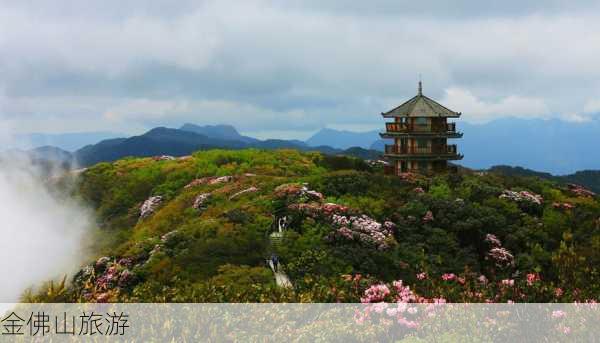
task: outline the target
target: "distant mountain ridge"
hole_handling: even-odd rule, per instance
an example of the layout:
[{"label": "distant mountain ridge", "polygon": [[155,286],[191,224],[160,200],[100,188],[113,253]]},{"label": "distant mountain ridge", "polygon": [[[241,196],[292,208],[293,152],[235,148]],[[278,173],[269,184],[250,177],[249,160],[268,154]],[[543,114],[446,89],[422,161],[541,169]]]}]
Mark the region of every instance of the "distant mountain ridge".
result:
[{"label": "distant mountain ridge", "polygon": [[226,125],[208,126],[199,126],[191,124],[186,124],[180,129],[176,129],[161,127],[153,129],[141,135],[127,138],[121,138],[106,140],[82,148],[73,153],[73,157],[80,166],[89,166],[101,162],[109,162],[128,156],[145,157],[161,155],[184,156],[196,151],[216,148],[235,149],[251,148],[268,149],[277,149],[286,148],[306,151],[311,150],[319,151],[328,154],[344,154],[375,159],[380,157],[378,152],[360,148],[354,148],[348,151],[327,146],[312,147],[301,141],[272,139],[262,140],[240,135],[234,127]]},{"label": "distant mountain ridge", "polygon": [[227,140],[233,140],[242,142],[247,143],[256,143],[261,141],[257,139],[252,137],[250,137],[241,135],[233,126],[229,125],[209,125],[201,126],[193,124],[187,123],[180,127],[180,130],[192,132],[212,138]]},{"label": "distant mountain ridge", "polygon": [[305,143],[311,146],[327,145],[339,149],[347,149],[353,147],[360,147],[366,149],[370,149],[373,142],[379,139],[379,131],[355,132],[323,128],[308,139]]},{"label": "distant mountain ridge", "polygon": [[[457,129],[465,133],[463,138],[454,141],[466,158],[459,164],[474,169],[486,169],[499,165],[515,165],[532,170],[544,170],[555,178],[559,175],[578,177],[587,180],[589,172],[576,172],[582,170],[600,170],[600,124],[596,121],[585,123],[568,123],[560,121],[541,120],[504,119],[481,125],[475,125],[458,121]],[[304,150],[314,150],[329,154],[344,154],[369,159],[380,159],[384,142],[379,139],[371,140],[378,136],[377,131],[360,132],[340,131],[332,129],[323,129],[306,141],[274,139],[261,140],[242,135],[232,125],[213,125],[201,126],[193,124],[184,124],[180,129],[164,128],[155,128],[143,134],[126,138],[112,138],[88,145],[75,151],[72,155],[81,165],[87,166],[104,161],[111,161],[128,156],[151,156],[165,154],[179,156],[198,150],[217,148],[235,149],[248,148],[270,149],[285,148]],[[49,156],[62,162],[66,159],[65,152],[52,155],[46,147],[32,153],[37,156]]]},{"label": "distant mountain ridge", "polygon": [[8,148],[26,150],[51,146],[68,151],[74,151],[87,145],[96,143],[103,140],[115,138],[123,136],[122,134],[112,132],[96,131],[90,132],[76,132],[56,134],[37,133],[23,134],[17,135],[11,140],[13,144]]}]

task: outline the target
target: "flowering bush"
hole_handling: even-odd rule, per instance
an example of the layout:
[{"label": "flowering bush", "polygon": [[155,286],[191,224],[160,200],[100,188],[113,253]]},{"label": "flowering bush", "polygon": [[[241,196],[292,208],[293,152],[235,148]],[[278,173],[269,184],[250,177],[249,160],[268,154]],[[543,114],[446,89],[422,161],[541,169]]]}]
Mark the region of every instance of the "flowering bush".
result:
[{"label": "flowering bush", "polygon": [[491,247],[485,258],[490,260],[498,267],[506,267],[514,265],[514,257],[508,250],[503,247],[501,242],[495,235],[491,234],[486,234],[485,240]]},{"label": "flowering bush", "polygon": [[348,240],[353,240],[368,246],[373,246],[380,250],[388,249],[393,241],[393,233],[395,226],[392,222],[387,221],[382,224],[365,215],[359,216],[352,216],[348,217],[334,214],[331,219],[332,223],[335,229],[329,237],[333,240],[340,238]]},{"label": "flowering bush", "polygon": [[504,190],[502,194],[498,197],[501,198],[511,200],[517,202],[528,202],[533,204],[540,205],[543,203],[543,198],[541,195],[526,191],[522,191],[518,192],[509,190]]},{"label": "flowering bush", "polygon": [[569,203],[566,203],[554,202],[552,205],[553,208],[561,210],[571,210],[575,208],[575,206]]},{"label": "flowering bush", "polygon": [[593,197],[597,194],[579,185],[578,185],[570,183],[567,186],[568,190],[572,193],[577,196],[586,197]]}]

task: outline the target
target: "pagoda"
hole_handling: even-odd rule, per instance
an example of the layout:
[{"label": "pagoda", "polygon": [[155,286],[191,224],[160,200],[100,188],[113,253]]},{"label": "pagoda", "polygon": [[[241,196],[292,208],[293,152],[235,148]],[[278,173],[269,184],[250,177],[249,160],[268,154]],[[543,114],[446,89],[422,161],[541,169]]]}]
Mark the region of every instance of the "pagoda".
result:
[{"label": "pagoda", "polygon": [[393,144],[385,146],[385,158],[392,163],[385,170],[387,174],[399,175],[406,172],[417,172],[423,174],[437,173],[448,170],[448,160],[461,160],[464,156],[457,153],[457,146],[447,144],[449,138],[462,138],[462,133],[456,131],[456,126],[454,122],[448,122],[448,118],[459,118],[461,113],[453,111],[422,94],[422,83],[419,82],[417,95],[399,106],[385,113],[381,113],[384,118],[390,118],[394,121],[386,123],[386,131],[380,134],[381,138],[393,139]]}]

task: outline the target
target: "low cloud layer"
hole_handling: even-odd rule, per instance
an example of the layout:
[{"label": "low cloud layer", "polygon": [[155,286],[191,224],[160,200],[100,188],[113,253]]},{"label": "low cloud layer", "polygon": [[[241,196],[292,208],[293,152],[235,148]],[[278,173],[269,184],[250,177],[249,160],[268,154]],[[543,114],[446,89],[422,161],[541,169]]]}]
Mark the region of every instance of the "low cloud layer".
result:
[{"label": "low cloud layer", "polygon": [[18,301],[24,290],[32,286],[38,286],[51,279],[60,279],[68,272],[70,277],[81,262],[83,255],[82,247],[84,234],[90,230],[91,221],[87,211],[76,203],[61,198],[50,192],[39,170],[24,158],[15,156],[9,157],[5,156],[0,162],[0,215],[2,221],[0,228],[0,303]]},{"label": "low cloud layer", "polygon": [[594,1],[508,1],[491,3],[478,1],[436,2],[393,1],[380,0],[372,2],[308,1],[143,1],[122,2],[109,0],[90,5],[68,0],[35,3],[6,1],[0,7],[0,116],[18,122],[19,131],[76,131],[87,130],[138,131],[157,125],[177,126],[186,121],[207,124],[232,123],[244,131],[312,131],[324,126],[349,126],[368,129],[382,122],[378,114],[415,95],[418,78],[422,74],[426,94],[465,114],[464,121],[483,122],[505,116],[593,120],[599,110],[595,100],[600,97],[600,68],[596,67],[600,49],[597,43],[600,30],[600,9]]}]

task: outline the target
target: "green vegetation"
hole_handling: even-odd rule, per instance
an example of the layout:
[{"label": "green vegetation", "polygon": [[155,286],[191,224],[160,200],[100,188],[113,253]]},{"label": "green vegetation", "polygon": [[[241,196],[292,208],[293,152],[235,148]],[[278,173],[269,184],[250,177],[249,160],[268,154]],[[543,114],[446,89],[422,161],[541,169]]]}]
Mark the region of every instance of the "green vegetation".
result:
[{"label": "green vegetation", "polygon": [[[358,159],[286,150],[268,151],[250,150],[214,150],[197,152],[190,157],[170,160],[133,158],[95,165],[80,175],[72,195],[90,205],[96,212],[99,229],[90,235],[94,258],[66,284],[49,283],[50,290],[24,294],[25,301],[228,302],[359,302],[371,285],[401,280],[426,298],[442,297],[450,301],[566,301],[596,299],[600,293],[600,202],[597,197],[580,195],[549,180],[490,174],[460,173],[429,178],[410,175],[403,179],[384,175],[381,170]],[[279,288],[265,262],[275,252],[294,288]],[[277,219],[287,217],[288,226],[281,240],[274,245],[269,235],[277,229]],[[140,219],[140,208],[151,196],[161,196],[159,203],[145,218]],[[200,201],[198,195],[211,193]]]}]

